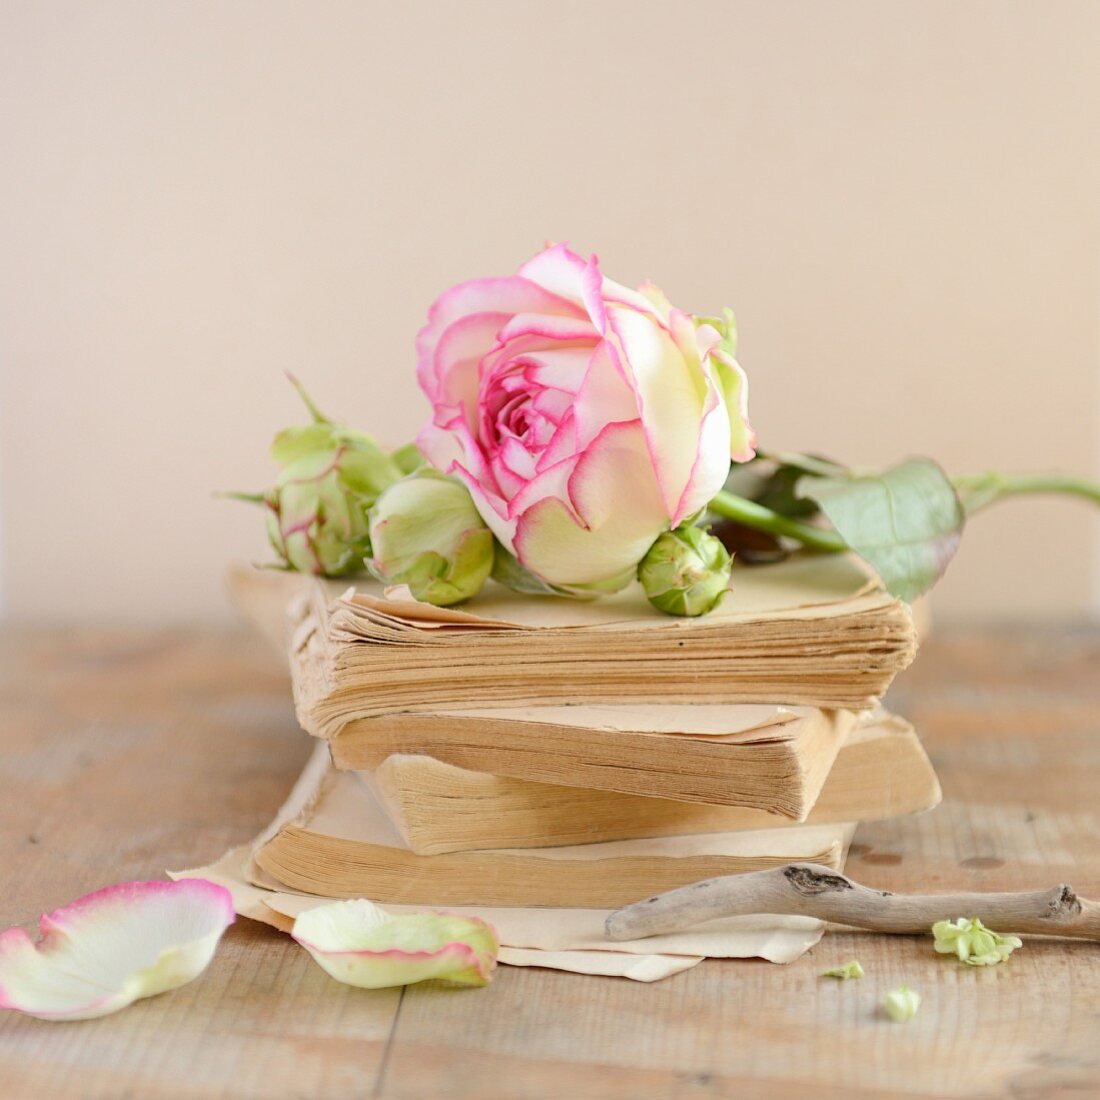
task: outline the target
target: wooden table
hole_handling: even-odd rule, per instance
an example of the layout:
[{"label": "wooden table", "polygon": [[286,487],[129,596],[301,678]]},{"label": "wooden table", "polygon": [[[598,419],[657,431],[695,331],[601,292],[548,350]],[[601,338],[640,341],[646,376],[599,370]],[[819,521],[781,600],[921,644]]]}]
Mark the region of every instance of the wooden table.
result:
[{"label": "wooden table", "polygon": [[[79,1097],[390,1098],[836,1098],[898,1096],[1100,1097],[1100,945],[1029,941],[1007,966],[973,970],[933,954],[929,939],[832,933],[804,959],[784,968],[757,961],[710,961],[656,985],[503,966],[485,990],[458,991],[432,986],[370,993],[335,984],[287,936],[243,919],[230,929],[209,971],[191,985],[99,1020],[58,1025],[0,1012],[0,1095],[6,1100]],[[308,739],[296,729],[282,668],[260,643],[242,634],[55,630],[0,634],[0,927],[23,922],[104,884],[201,864],[254,834],[277,807],[307,755]],[[855,878],[894,890],[1040,888],[1067,879],[1086,896],[1100,897],[1100,631],[1019,629],[937,635],[895,688],[891,701],[921,728],[944,785],[945,803],[925,817],[861,827],[848,868]],[[904,981],[922,993],[923,1009],[908,1025],[894,1024],[875,1011],[884,992]],[[868,977],[843,984],[818,977],[822,969],[859,957]]]}]

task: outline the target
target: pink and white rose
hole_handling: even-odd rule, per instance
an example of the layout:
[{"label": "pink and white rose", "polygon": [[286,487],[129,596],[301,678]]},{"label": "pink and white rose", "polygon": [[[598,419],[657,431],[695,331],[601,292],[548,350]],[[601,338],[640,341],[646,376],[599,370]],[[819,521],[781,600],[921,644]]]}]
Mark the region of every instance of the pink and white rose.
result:
[{"label": "pink and white rose", "polygon": [[675,308],[654,288],[633,291],[601,275],[595,256],[586,260],[561,244],[544,250],[512,276],[474,280],[454,286],[436,301],[418,338],[419,382],[433,405],[433,417],[418,436],[418,445],[432,465],[463,480],[486,524],[527,569],[551,585],[612,590],[625,584],[656,537],[703,509],[725,482],[730,462],[751,459],[755,439],[746,417],[747,384],[720,331]]}]

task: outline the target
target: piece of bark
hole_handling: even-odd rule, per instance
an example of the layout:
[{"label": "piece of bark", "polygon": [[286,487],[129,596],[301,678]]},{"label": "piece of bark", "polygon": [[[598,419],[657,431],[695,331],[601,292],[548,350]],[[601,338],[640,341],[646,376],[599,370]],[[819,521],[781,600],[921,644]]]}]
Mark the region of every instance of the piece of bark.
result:
[{"label": "piece of bark", "polygon": [[734,915],[757,914],[803,915],[839,924],[885,933],[928,933],[936,920],[977,917],[998,931],[1100,940],[1100,904],[1079,898],[1072,888],[1063,884],[1044,891],[1007,893],[968,893],[933,895],[904,895],[870,889],[823,865],[798,863],[768,870],[709,879],[634,903],[609,915],[604,929],[609,941],[631,940],[677,931],[708,920]]}]

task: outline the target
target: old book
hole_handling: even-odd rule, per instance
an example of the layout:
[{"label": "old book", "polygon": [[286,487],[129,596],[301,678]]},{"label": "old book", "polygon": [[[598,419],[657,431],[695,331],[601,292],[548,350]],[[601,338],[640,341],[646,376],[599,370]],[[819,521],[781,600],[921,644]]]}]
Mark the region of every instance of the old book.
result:
[{"label": "old book", "polygon": [[278,883],[293,890],[334,898],[363,896],[379,902],[434,905],[557,906],[576,908],[614,908],[642,897],[713,876],[751,871],[803,860],[841,868],[854,826],[833,824],[632,840],[543,848],[498,849],[424,856],[412,853],[392,824],[371,786],[360,774],[332,769],[325,746],[319,746],[289,801],[252,851],[253,878],[260,884]]},{"label": "old book", "polygon": [[[374,771],[363,776],[382,803],[404,843],[420,855],[493,848],[520,848],[735,830],[776,828],[791,824],[793,819],[755,808],[697,804],[513,779],[461,769],[424,755],[394,755],[384,760]],[[938,804],[942,795],[936,775],[914,729],[902,718],[886,713],[864,715],[848,734],[806,820],[810,824],[876,820],[929,810]]]},{"label": "old book", "polygon": [[436,608],[413,600],[405,589],[383,590],[376,582],[362,581],[333,601],[327,584],[313,583],[298,607],[290,654],[299,719],[308,732],[332,739],[351,724],[408,711],[426,715],[425,726],[451,724],[447,711],[570,704],[676,703],[783,704],[854,710],[870,708],[915,654],[915,637],[909,607],[891,596],[849,555],[800,556],[766,568],[736,568],[730,591],[716,610],[695,620],[676,619],[652,609],[637,584],[616,595],[590,602],[516,594],[493,584],[462,609]]},{"label": "old book", "polygon": [[[536,907],[451,907],[448,911],[483,918],[497,930],[502,947],[499,962],[517,963],[513,950],[527,953],[520,965],[549,965],[584,973],[612,972],[592,967],[592,961],[611,954],[619,959],[623,975],[652,980],[683,969],[678,963],[704,957],[727,958],[759,957],[777,963],[790,963],[818,943],[826,925],[808,917],[758,914],[717,919],[683,931],[632,941],[608,942],[603,931],[610,910]],[[329,900],[322,896],[289,892],[271,878],[267,885],[257,886],[252,880],[254,870],[247,867],[248,848],[231,850],[214,864],[185,871],[168,871],[170,878],[206,878],[230,890],[238,914],[289,932],[296,915]],[[386,906],[388,912],[415,912],[422,906]],[[630,959],[647,969],[645,976],[628,972]]]},{"label": "old book", "polygon": [[390,714],[352,723],[331,740],[332,760],[338,768],[372,771],[394,754],[428,755],[456,767],[539,782],[716,805],[752,807],[801,821],[811,809],[855,716],[850,712],[776,706],[656,705],[489,709],[435,714]]},{"label": "old book", "polygon": [[[237,561],[227,568],[225,582],[230,600],[242,615],[281,655],[285,655],[291,634],[291,626],[288,608],[293,600],[315,580],[307,576]],[[931,611],[927,596],[909,604],[917,641],[923,643],[931,633]],[[326,581],[332,599],[347,591],[348,581]]]}]

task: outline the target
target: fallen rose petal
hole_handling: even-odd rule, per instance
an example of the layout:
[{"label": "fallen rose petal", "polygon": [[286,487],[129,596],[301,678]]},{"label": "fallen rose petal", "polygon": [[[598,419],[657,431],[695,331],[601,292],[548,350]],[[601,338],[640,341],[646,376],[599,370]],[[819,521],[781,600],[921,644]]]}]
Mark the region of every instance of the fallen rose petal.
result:
[{"label": "fallen rose petal", "polygon": [[364,988],[384,988],[437,979],[468,986],[486,986],[495,967],[499,944],[494,928],[479,919],[441,913],[390,915],[363,898],[322,905],[303,912],[296,919],[290,934],[330,976],[344,983]]},{"label": "fallen rose petal", "polygon": [[176,882],[132,882],[115,885],[83,897],[39,919],[41,938],[37,943],[21,928],[12,928],[0,935],[0,1006],[48,1020],[80,1020],[110,1014],[140,999],[176,988],[194,979],[206,968],[223,933],[235,918],[231,894],[223,887],[202,879],[186,879]]}]

